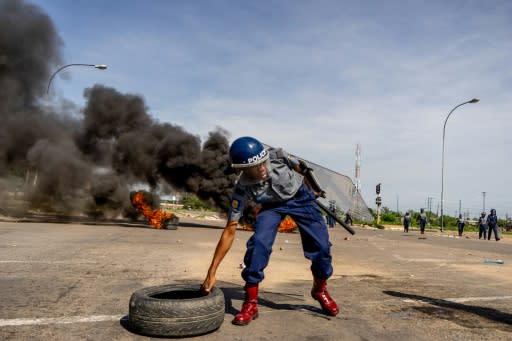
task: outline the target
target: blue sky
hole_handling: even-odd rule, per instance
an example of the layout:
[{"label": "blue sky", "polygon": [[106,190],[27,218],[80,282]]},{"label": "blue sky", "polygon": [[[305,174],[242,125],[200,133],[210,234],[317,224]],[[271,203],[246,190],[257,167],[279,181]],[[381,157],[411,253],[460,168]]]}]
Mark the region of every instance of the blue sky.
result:
[{"label": "blue sky", "polygon": [[62,50],[65,63],[109,64],[106,71],[76,67],[60,73],[51,84],[52,94],[84,106],[83,90],[98,82],[123,92],[144,96],[150,114],[157,120],[182,126],[191,133],[203,136],[220,125],[233,137],[249,135],[354,178],[356,143],[361,145],[361,180],[363,197],[370,207],[374,207],[375,185],[382,182],[383,205],[395,210],[398,204],[400,210],[425,208],[431,196],[433,212],[438,208],[441,190],[442,131],[445,118],[456,105],[476,97],[480,102],[459,107],[451,116],[446,126],[444,180],[445,214],[455,215],[460,205],[474,217],[482,210],[484,190],[486,210],[496,208],[500,217],[512,216],[511,179],[512,122],[510,118],[512,77],[512,1],[177,1],[84,1],[32,0],[49,15],[64,43]]}]

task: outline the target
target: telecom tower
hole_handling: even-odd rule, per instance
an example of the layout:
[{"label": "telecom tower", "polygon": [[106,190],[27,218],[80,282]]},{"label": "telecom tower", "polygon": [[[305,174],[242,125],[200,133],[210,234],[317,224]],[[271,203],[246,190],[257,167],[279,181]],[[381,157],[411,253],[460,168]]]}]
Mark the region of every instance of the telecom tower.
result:
[{"label": "telecom tower", "polygon": [[361,192],[360,173],[361,150],[360,143],[359,145],[358,143],[356,147],[355,160],[355,188],[354,195]]}]

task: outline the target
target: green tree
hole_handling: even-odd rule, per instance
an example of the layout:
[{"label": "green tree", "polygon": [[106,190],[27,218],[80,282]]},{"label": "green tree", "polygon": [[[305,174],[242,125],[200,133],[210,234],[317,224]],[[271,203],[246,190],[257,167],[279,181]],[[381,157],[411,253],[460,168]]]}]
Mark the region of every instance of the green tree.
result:
[{"label": "green tree", "polygon": [[188,194],[182,199],[181,203],[183,204],[183,208],[188,209],[198,210],[199,209],[206,210],[210,210],[211,208],[197,197],[196,195],[192,194]]}]

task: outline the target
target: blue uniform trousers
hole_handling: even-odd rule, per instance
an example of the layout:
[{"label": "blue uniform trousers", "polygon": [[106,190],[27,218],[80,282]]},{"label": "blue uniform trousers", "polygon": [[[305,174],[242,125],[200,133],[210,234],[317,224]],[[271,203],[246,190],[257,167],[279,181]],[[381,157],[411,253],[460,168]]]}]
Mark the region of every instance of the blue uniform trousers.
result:
[{"label": "blue uniform trousers", "polygon": [[295,197],[285,202],[274,205],[264,205],[256,218],[255,231],[247,243],[247,249],[244,260],[246,266],[242,272],[243,279],[250,284],[256,284],[264,280],[264,270],[268,264],[280,222],[287,215],[291,216],[298,225],[305,257],[312,261],[311,270],[315,278],[328,279],[333,272],[328,231],[323,218],[315,201],[314,194],[308,189],[303,186],[298,191]]},{"label": "blue uniform trousers", "polygon": [[492,233],[494,230],[495,239],[496,241],[500,240],[500,237],[498,232],[498,228],[497,224],[489,224],[488,239],[489,240],[491,239]]},{"label": "blue uniform trousers", "polygon": [[484,239],[488,238],[487,237],[487,225],[480,224],[479,227],[479,239],[483,236]]}]

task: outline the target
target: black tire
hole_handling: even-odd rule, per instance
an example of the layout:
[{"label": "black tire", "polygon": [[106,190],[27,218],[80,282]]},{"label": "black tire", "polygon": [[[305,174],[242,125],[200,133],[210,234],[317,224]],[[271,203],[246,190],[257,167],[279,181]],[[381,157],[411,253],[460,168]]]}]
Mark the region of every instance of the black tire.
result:
[{"label": "black tire", "polygon": [[176,216],[175,216],[169,220],[165,223],[164,228],[168,230],[177,230],[179,223],[179,218]]},{"label": "black tire", "polygon": [[149,336],[182,337],[201,335],[218,329],[224,321],[225,303],[223,292],[215,287],[206,297],[201,294],[199,285],[175,284],[143,288],[132,294],[129,305],[129,329],[136,333]]}]

